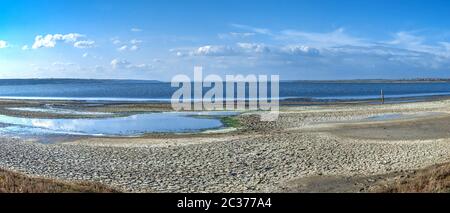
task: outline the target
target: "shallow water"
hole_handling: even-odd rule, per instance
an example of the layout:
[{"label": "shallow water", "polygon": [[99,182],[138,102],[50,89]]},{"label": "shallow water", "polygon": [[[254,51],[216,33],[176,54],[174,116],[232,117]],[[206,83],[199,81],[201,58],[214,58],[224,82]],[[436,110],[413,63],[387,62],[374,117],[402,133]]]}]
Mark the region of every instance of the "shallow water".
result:
[{"label": "shallow water", "polygon": [[419,113],[409,114],[395,113],[385,114],[369,117],[365,120],[377,121],[394,120],[402,119],[417,118],[424,118],[434,116],[441,115],[444,113],[434,112],[421,112]]},{"label": "shallow water", "polygon": [[406,117],[406,115],[402,114],[384,114],[382,115],[373,116],[366,119],[369,120],[376,121],[391,120],[398,119]]},{"label": "shallow water", "polygon": [[28,107],[10,107],[12,108],[7,108],[5,109],[17,111],[32,112],[40,112],[53,114],[70,115],[110,115],[113,113],[101,112],[90,112],[73,110],[69,109],[57,108],[50,107],[48,108]]},{"label": "shallow water", "polygon": [[[36,135],[49,134],[93,135],[104,136],[136,136],[148,133],[167,133],[190,132],[197,132],[203,130],[223,127],[222,122],[216,116],[220,116],[235,115],[235,112],[203,112],[199,113],[193,112],[168,112],[164,113],[155,113],[139,114],[126,117],[98,118],[93,119],[89,118],[79,119],[49,119],[27,118],[22,118],[3,115],[0,115],[0,123],[8,124],[10,125],[0,128],[0,133],[5,134],[9,134],[13,133],[19,135],[38,134]],[[198,117],[198,115],[202,115],[213,116],[208,118],[202,117]]]}]

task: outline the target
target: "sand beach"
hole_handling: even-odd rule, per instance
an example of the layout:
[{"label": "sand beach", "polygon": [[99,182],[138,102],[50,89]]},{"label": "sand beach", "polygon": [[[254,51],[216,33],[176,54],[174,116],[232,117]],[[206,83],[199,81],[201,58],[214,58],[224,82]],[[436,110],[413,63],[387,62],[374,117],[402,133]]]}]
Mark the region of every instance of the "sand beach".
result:
[{"label": "sand beach", "polygon": [[[412,103],[376,104],[335,104],[304,106],[281,106],[279,119],[272,122],[263,122],[258,119],[258,113],[245,112],[233,117],[239,124],[219,131],[212,130],[193,133],[175,134],[147,134],[136,137],[86,136],[0,137],[0,168],[18,172],[29,176],[68,181],[84,181],[100,183],[128,192],[367,192],[382,181],[420,169],[450,161],[450,132],[450,100],[441,99]],[[98,116],[120,116],[171,110],[168,104],[137,103],[88,105],[82,102],[54,101],[4,100],[0,102],[0,113],[9,116],[32,118],[62,118],[83,117],[87,119]],[[11,109],[37,107],[50,106],[86,112],[102,112],[98,114],[62,114]],[[41,143],[42,137],[52,143]]]}]

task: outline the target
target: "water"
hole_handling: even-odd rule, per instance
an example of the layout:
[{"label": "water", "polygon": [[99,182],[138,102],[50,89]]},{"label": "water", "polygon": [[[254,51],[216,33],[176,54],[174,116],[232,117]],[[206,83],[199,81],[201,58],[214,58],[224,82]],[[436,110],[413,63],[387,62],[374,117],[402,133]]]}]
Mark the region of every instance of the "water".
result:
[{"label": "water", "polygon": [[113,115],[113,113],[101,112],[92,112],[80,111],[69,109],[58,108],[50,107],[43,108],[33,107],[11,107],[6,109],[15,111],[34,112],[41,112],[53,114],[68,115]]},{"label": "water", "polygon": [[[175,112],[169,112],[165,113],[155,113],[139,114],[126,117],[120,117],[100,118],[94,119],[90,118],[80,119],[49,119],[27,118],[22,118],[3,115],[0,115],[0,123],[7,124],[0,128],[0,134],[26,135],[35,134],[39,135],[48,134],[90,135],[101,136],[136,136],[148,133],[164,133],[187,132],[197,132],[203,130],[222,127],[223,125],[218,117],[229,115],[235,115],[238,113],[232,112],[205,112],[199,113],[191,112],[187,113]],[[201,117],[198,115],[205,115],[210,117]]]},{"label": "water", "polygon": [[[216,114],[211,112],[195,113],[174,113],[154,113],[142,114],[125,117],[116,117],[89,119],[48,119],[22,118],[0,115],[0,122],[7,125],[0,125],[0,135],[33,135],[62,134],[79,135],[136,136],[148,133],[196,132],[208,129],[221,128],[223,125],[217,117],[228,113]],[[39,79],[27,79],[23,80],[0,80],[0,98],[85,100],[94,105],[104,101],[160,101],[164,102],[169,101],[173,93],[177,88],[173,88],[167,83],[153,81],[107,80]],[[364,99],[378,98],[382,88],[386,98],[410,98],[409,101],[422,97],[441,95],[450,96],[450,84],[441,82],[425,83],[342,83],[308,82],[280,82],[280,99],[299,98],[305,101],[359,100]],[[56,114],[70,114],[89,115],[93,112],[86,112],[67,109],[47,107],[40,108],[30,107],[18,108],[9,108],[18,111],[45,112]],[[371,118],[375,120],[397,119],[398,115],[376,118]],[[207,117],[199,117],[193,115],[211,115]]]},{"label": "water", "polygon": [[[160,101],[165,102],[170,101],[172,94],[179,88],[172,88],[169,83],[153,81],[113,80],[83,80],[61,79],[28,79],[26,80],[0,80],[0,98],[37,99],[61,99],[95,101]],[[446,96],[450,95],[450,84],[443,82],[401,83],[335,83],[313,82],[280,82],[280,99],[293,98],[300,98],[305,100],[316,101],[351,100],[378,98],[382,88],[386,98],[400,98],[407,97],[411,98],[442,95]],[[203,90],[206,92],[207,88]]]},{"label": "water", "polygon": [[406,119],[424,117],[429,117],[441,115],[445,114],[446,113],[434,112],[420,112],[416,113],[410,114],[394,113],[391,113],[378,115],[370,117],[369,117],[365,120],[374,121],[382,121],[393,120]]},{"label": "water", "polygon": [[394,120],[402,118],[407,117],[407,116],[403,114],[399,114],[395,113],[396,114],[386,114],[374,116],[367,118],[367,120],[378,121],[390,120]]}]

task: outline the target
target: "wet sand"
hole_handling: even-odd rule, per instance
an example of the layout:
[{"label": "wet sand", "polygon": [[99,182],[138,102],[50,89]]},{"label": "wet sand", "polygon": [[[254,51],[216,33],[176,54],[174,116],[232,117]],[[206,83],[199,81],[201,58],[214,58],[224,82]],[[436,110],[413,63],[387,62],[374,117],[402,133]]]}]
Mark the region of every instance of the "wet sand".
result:
[{"label": "wet sand", "polygon": [[0,100],[0,114],[19,117],[36,118],[85,118],[108,117],[112,116],[107,114],[99,115],[93,114],[93,115],[59,114],[44,112],[37,112],[13,110],[10,108],[46,108],[51,107],[68,109],[73,110],[78,110],[88,112],[114,113],[114,116],[125,116],[139,113],[152,112],[158,112],[171,111],[172,109],[169,103],[119,103],[121,102],[113,103],[93,102],[71,101],[57,101],[51,100],[47,101],[41,100]]},{"label": "wet sand", "polygon": [[404,121],[398,121],[374,123],[367,124],[345,125],[330,131],[332,133],[342,137],[346,137],[366,139],[395,140],[425,140],[445,138],[450,138],[450,115],[444,115],[442,116],[437,116],[432,118],[418,119],[412,119]]}]

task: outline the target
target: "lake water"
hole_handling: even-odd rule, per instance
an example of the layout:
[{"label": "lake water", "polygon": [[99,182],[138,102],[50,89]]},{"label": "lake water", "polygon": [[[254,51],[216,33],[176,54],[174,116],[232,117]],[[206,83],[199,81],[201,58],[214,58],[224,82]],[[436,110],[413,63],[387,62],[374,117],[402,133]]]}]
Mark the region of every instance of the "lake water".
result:
[{"label": "lake water", "polygon": [[0,123],[8,124],[0,128],[0,133],[7,134],[21,135],[40,134],[60,134],[83,135],[112,136],[136,136],[148,133],[163,133],[186,132],[197,132],[203,130],[222,127],[223,125],[218,117],[223,116],[236,115],[236,112],[203,112],[199,113],[191,112],[168,112],[166,113],[154,113],[140,114],[124,117],[97,118],[73,119],[50,119],[22,118],[3,115],[0,115]]},{"label": "lake water", "polygon": [[[37,99],[63,99],[95,101],[170,101],[173,92],[179,88],[172,88],[169,83],[150,81],[118,80],[84,80],[62,79],[36,79],[14,80],[0,80],[0,98]],[[280,99],[293,98],[300,98],[313,101],[325,101],[379,98],[381,89],[383,89],[386,98],[397,98],[408,97],[410,98],[443,95],[447,96],[450,95],[450,83],[442,82],[426,83],[428,82],[418,83],[339,83],[309,82],[300,81],[296,82],[280,82]],[[205,93],[208,88],[204,88]]]}]

